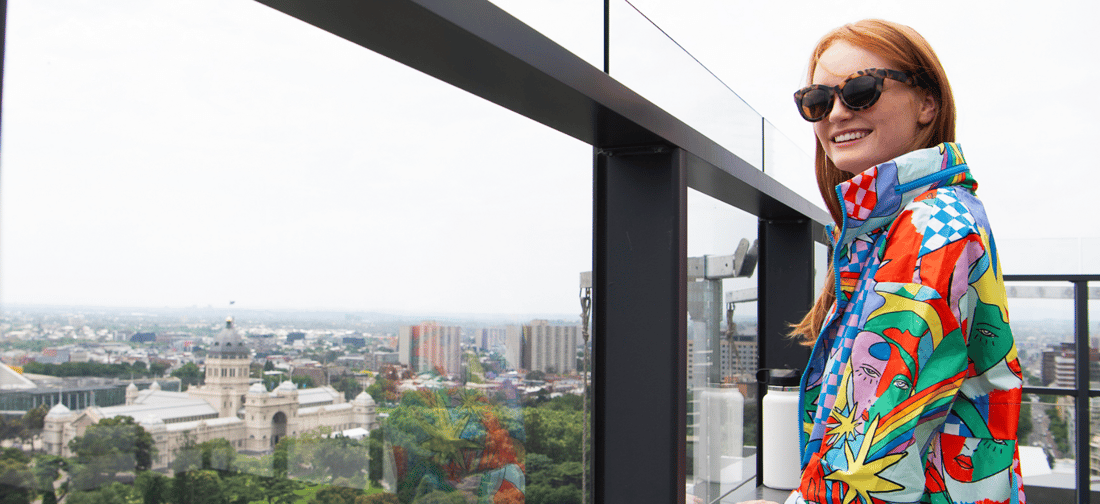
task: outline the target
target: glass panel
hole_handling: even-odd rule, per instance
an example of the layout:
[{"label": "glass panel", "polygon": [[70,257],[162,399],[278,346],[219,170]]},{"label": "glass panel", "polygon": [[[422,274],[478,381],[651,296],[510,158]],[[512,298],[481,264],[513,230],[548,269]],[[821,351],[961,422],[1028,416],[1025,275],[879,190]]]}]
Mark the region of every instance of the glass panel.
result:
[{"label": "glass panel", "polygon": [[[1100,271],[1100,238],[1004,238],[997,236],[997,248],[1005,274],[1088,274]],[[1036,251],[1043,251],[1043,260],[1036,260]],[[1007,231],[1009,223],[997,221],[993,225],[1001,224]]]},{"label": "glass panel", "polygon": [[1076,488],[1076,468],[1077,456],[1074,452],[1076,431],[1075,410],[1072,397],[1034,394],[1025,394],[1022,405],[1020,428],[1018,434],[1020,441],[1020,452],[1024,484],[1028,486],[1067,488]]},{"label": "glass panel", "polygon": [[688,409],[688,494],[710,503],[734,490],[740,484],[755,477],[755,453],[757,423],[755,374],[757,366],[756,246],[757,218],[694,190],[688,190],[688,197]]},{"label": "glass panel", "polygon": [[604,0],[565,0],[543,1],[517,0],[489,0],[494,4],[514,17],[525,23],[597,68],[603,69],[604,17]]},{"label": "glass panel", "polygon": [[611,6],[610,75],[631,89],[759,169],[763,166],[762,134],[762,117],[696,60],[630,4],[621,0],[613,0]]},{"label": "glass panel", "polygon": [[[472,500],[550,502],[577,500],[588,466],[582,463],[582,444],[589,439],[577,355],[582,350],[577,275],[591,269],[591,147],[272,10],[252,2],[132,5],[11,1],[5,78],[0,263],[2,357],[16,372],[0,368],[4,412],[31,412],[8,442],[39,454],[2,453],[10,468],[43,470],[44,484],[29,478],[28,498],[38,499],[60,483],[72,502],[137,502],[147,495],[218,494],[232,501],[345,501],[362,494],[397,494],[403,501]],[[96,405],[91,426],[78,415]]]},{"label": "glass panel", "polygon": [[1012,330],[1019,353],[1025,384],[1038,386],[1067,387],[1071,388],[1075,386],[1074,306],[1072,285],[1064,282],[1006,282],[1006,291]]},{"label": "glass panel", "polygon": [[813,149],[812,139],[805,139],[805,144],[797,144],[789,137],[779,130],[769,121],[764,121],[764,172],[812,203],[824,209],[824,204],[816,183],[816,176],[814,172]]}]

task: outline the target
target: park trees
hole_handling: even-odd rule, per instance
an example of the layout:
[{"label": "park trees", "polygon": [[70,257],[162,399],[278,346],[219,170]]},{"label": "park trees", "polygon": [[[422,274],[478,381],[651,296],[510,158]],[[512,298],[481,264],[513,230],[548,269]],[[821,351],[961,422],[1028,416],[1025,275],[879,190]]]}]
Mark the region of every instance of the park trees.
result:
[{"label": "park trees", "polygon": [[80,489],[98,487],[115,478],[116,474],[120,472],[142,471],[151,468],[156,449],[152,436],[129,416],[105,418],[87,428],[84,434],[70,441],[69,448],[75,455],[76,462],[82,469],[74,477],[74,481]]},{"label": "park trees", "polygon": [[190,362],[171,372],[171,376],[179,378],[181,382],[181,391],[186,391],[189,386],[194,385],[201,385],[204,381],[204,375],[197,365],[192,362]]}]

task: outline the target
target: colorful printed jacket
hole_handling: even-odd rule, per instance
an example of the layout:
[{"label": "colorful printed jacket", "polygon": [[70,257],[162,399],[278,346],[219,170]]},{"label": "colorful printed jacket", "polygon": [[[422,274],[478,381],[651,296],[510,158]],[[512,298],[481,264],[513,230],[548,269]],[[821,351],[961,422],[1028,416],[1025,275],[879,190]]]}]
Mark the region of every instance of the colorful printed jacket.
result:
[{"label": "colorful printed jacket", "polygon": [[802,380],[802,478],[792,499],[824,504],[875,503],[1024,503],[1016,438],[1021,396],[1021,371],[1009,324],[1004,287],[992,234],[982,203],[973,195],[977,186],[957,145],[949,143],[912,152],[874,167],[837,186],[836,193],[846,214],[840,230],[831,229],[834,238],[833,265],[837,302],[828,315]]}]

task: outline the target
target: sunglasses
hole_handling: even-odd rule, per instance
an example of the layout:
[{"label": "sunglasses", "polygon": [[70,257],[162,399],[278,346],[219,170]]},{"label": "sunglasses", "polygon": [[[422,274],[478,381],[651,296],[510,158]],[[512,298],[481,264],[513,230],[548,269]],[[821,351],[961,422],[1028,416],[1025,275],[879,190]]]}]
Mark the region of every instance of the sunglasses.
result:
[{"label": "sunglasses", "polygon": [[864,110],[874,105],[882,94],[884,81],[887,78],[912,86],[915,82],[911,75],[905,72],[887,69],[869,68],[848,76],[839,86],[829,86],[818,84],[804,87],[793,94],[800,113],[805,120],[812,122],[820,121],[830,113],[834,102],[834,96],[838,94],[843,105],[853,111]]}]

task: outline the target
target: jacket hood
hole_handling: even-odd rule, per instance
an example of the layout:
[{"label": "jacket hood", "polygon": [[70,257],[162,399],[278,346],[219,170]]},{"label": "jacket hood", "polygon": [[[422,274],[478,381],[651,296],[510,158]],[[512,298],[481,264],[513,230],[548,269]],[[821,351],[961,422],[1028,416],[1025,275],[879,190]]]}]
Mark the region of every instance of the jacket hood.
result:
[{"label": "jacket hood", "polygon": [[836,246],[842,246],[849,243],[857,236],[890,224],[907,204],[926,191],[942,187],[955,185],[964,187],[972,193],[977,189],[977,183],[971,175],[960,146],[955,143],[942,143],[934,147],[913,151],[881,164],[872,167],[835,187],[835,194],[845,215],[839,231],[830,223],[829,230]]}]

